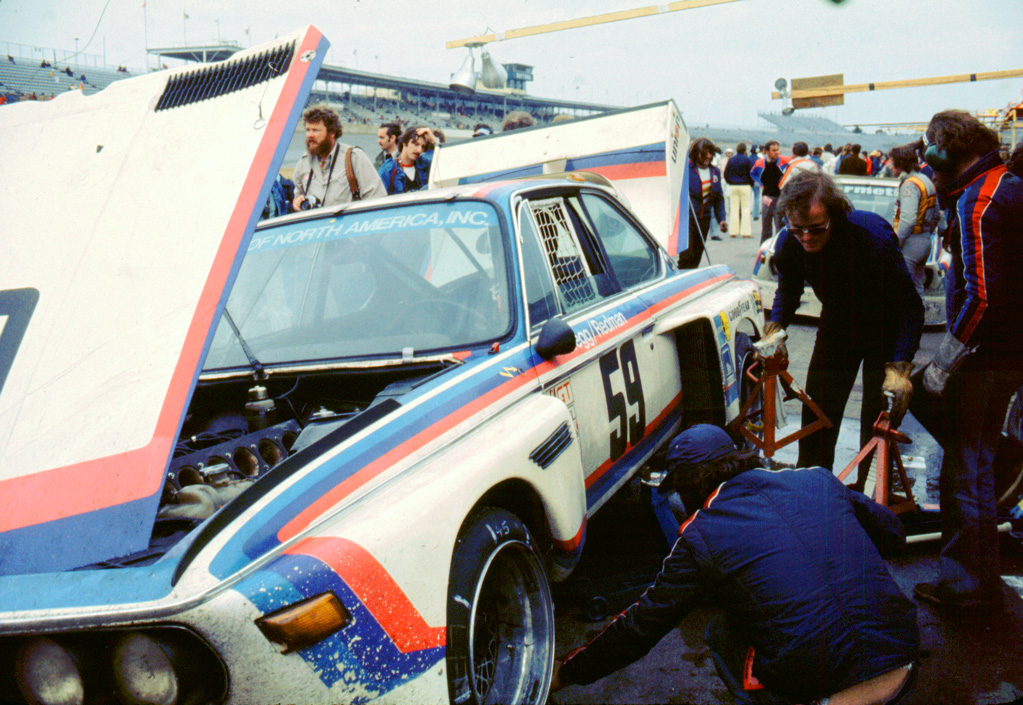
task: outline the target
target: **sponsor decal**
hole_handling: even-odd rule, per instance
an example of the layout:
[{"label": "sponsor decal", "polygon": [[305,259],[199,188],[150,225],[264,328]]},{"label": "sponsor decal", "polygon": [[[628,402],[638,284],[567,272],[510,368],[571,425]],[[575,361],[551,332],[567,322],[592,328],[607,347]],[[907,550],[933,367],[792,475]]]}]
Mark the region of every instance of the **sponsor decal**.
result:
[{"label": "sponsor decal", "polygon": [[627,320],[623,314],[619,312],[611,316],[604,316],[599,319],[592,319],[588,320],[585,327],[581,330],[575,332],[576,342],[578,348],[589,349],[596,344],[600,336],[612,334],[617,329],[627,325]]},{"label": "sponsor decal", "polygon": [[[740,318],[745,314],[753,310],[754,304],[749,298],[742,300],[727,312],[722,314],[726,337],[730,339],[728,324],[728,320],[735,320]],[[756,297],[759,306],[759,291]]]},{"label": "sponsor decal", "polygon": [[357,235],[429,228],[450,227],[489,227],[497,224],[497,216],[490,208],[466,204],[452,204],[418,209],[402,208],[388,214],[382,214],[378,211],[321,221],[297,224],[254,235],[249,244],[248,252],[253,252],[330,240]]},{"label": "sponsor decal", "polygon": [[570,380],[567,380],[555,387],[545,390],[545,393],[562,401],[567,407],[573,420],[577,435],[579,432],[579,425],[577,419],[573,392]]},{"label": "sponsor decal", "polygon": [[517,367],[504,367],[499,374],[505,377],[511,378],[523,373],[525,371],[521,368]]}]

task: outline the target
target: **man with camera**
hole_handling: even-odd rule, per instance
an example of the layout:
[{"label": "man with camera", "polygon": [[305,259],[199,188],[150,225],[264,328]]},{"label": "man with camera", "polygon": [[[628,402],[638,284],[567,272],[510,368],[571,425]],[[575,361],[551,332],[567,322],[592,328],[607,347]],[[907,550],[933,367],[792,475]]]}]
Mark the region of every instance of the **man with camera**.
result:
[{"label": "man with camera", "polygon": [[340,205],[357,200],[365,200],[385,196],[386,192],[378,175],[367,155],[361,150],[339,142],[342,131],[340,119],[333,110],[322,106],[315,106],[307,109],[303,114],[305,126],[307,152],[300,158],[294,170],[295,194],[293,205],[296,210],[307,210],[311,208]]}]

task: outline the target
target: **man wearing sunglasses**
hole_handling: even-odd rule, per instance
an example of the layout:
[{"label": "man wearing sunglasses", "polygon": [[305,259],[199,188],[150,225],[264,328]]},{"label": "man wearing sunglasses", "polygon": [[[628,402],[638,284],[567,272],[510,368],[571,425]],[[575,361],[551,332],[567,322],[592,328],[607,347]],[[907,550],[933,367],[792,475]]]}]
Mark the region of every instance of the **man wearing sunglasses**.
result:
[{"label": "man wearing sunglasses", "polygon": [[[892,426],[900,424],[913,390],[909,377],[922,332],[925,309],[908,272],[892,226],[882,217],[871,212],[855,210],[831,177],[816,171],[801,171],[786,182],[778,200],[777,209],[788,218],[788,226],[779,233],[775,261],[780,276],[767,333],[786,327],[793,319],[806,283],[810,285],[822,305],[819,328],[807,375],[806,390],[833,424],[831,429],[823,429],[799,440],[799,467],[819,466],[832,470],[835,447],[844,410],[861,364],[863,368],[863,394],[860,422],[861,447],[871,439],[873,424],[885,406],[884,391],[894,392]],[[870,465],[861,465],[854,488],[862,491]],[[803,426],[816,419],[809,407],[804,407]]]}]

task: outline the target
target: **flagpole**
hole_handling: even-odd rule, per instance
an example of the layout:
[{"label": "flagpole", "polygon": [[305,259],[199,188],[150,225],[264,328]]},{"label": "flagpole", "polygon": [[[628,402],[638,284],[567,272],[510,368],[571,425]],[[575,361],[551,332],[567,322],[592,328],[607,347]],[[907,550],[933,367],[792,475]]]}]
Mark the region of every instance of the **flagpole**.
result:
[{"label": "flagpole", "polygon": [[144,36],[145,54],[144,52],[145,70],[147,74],[150,70],[148,56],[148,33],[147,12],[146,3],[144,0],[142,4],[144,23]]}]

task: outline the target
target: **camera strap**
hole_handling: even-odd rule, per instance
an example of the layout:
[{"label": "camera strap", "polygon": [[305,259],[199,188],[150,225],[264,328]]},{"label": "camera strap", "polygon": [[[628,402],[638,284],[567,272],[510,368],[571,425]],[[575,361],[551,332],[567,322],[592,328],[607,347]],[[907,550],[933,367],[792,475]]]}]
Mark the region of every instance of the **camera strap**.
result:
[{"label": "camera strap", "polygon": [[354,147],[348,147],[346,154],[346,159],[345,163],[346,169],[346,173],[353,201],[357,201],[361,200],[361,195],[357,179],[355,173],[352,161],[352,158]]},{"label": "camera strap", "polygon": [[[335,144],[331,160],[327,179],[324,188],[324,193],[320,202],[325,202],[327,195],[337,157],[339,153],[339,146]],[[310,155],[310,170],[306,180],[306,183],[304,191],[306,196],[308,197],[309,189],[311,182],[315,165],[312,161],[312,155]]]}]

